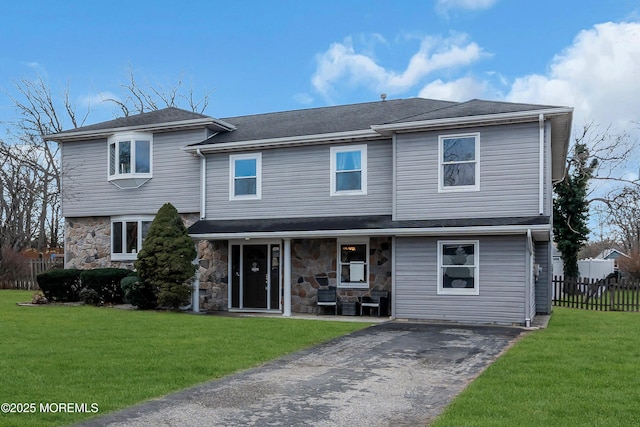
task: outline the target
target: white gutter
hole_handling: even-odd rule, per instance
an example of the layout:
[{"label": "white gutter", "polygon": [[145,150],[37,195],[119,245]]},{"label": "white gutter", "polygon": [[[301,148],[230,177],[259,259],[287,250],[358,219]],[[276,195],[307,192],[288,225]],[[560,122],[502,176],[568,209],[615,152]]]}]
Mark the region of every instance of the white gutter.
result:
[{"label": "white gutter", "polygon": [[325,144],[337,141],[345,141],[354,140],[383,138],[380,134],[370,129],[354,131],[307,135],[279,138],[273,138],[245,141],[225,142],[182,147],[183,151],[192,152],[198,149],[206,153],[230,151],[241,149],[266,148],[272,148],[286,146]]},{"label": "white gutter", "polygon": [[553,108],[505,113],[480,115],[464,117],[457,117],[409,122],[387,124],[383,125],[372,125],[371,128],[381,134],[389,134],[393,132],[406,131],[419,131],[437,127],[458,125],[480,125],[484,126],[497,123],[535,120],[541,113],[546,116],[561,115],[573,112],[573,108],[558,107],[560,108]]},{"label": "white gutter", "polygon": [[525,234],[529,230],[533,233],[540,233],[548,238],[551,232],[551,228],[547,223],[538,225],[477,226],[471,227],[442,227],[420,228],[404,228],[333,230],[317,230],[260,232],[214,233],[190,234],[193,239],[208,240],[250,239],[267,238],[273,239],[288,238],[321,237],[325,236],[340,237],[367,236],[396,236],[400,237],[415,236],[440,236],[445,235],[452,236],[475,235],[508,235]]},{"label": "white gutter", "polygon": [[539,117],[539,214],[542,215],[544,214],[544,144],[544,114],[540,112]]},{"label": "white gutter", "polygon": [[200,149],[196,149],[196,154],[200,157],[201,161],[200,170],[200,219],[204,219],[206,216],[206,157],[201,153]]}]

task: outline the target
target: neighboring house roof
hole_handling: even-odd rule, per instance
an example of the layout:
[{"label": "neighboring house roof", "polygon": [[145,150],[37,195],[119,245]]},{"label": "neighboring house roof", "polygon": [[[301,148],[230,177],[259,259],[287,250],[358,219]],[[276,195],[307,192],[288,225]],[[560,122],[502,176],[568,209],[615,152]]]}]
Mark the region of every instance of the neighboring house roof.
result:
[{"label": "neighboring house roof", "polygon": [[159,131],[198,127],[210,127],[215,130],[234,130],[233,126],[220,120],[201,114],[173,107],[129,116],[69,130],[46,136],[46,139],[63,142],[67,141],[102,137],[110,135],[117,131],[133,130],[148,131]]},{"label": "neighboring house roof", "polygon": [[594,258],[597,259],[606,259],[604,260],[613,259],[617,259],[622,256],[626,257],[630,257],[626,254],[616,249],[612,248],[609,248],[604,250]]},{"label": "neighboring house roof", "polygon": [[413,233],[424,234],[432,231],[441,234],[446,227],[448,233],[453,233],[455,228],[468,231],[469,227],[477,229],[480,234],[482,228],[495,234],[497,229],[502,229],[504,233],[533,229],[541,225],[540,231],[548,232],[550,218],[545,216],[517,217],[483,218],[425,220],[408,220],[394,221],[390,215],[378,216],[351,216],[259,219],[215,220],[200,220],[189,227],[188,232],[192,237],[197,236],[224,238],[230,238],[241,233],[243,237],[252,234],[256,237],[264,237],[270,234],[287,235],[295,236],[301,233],[307,234],[317,232],[324,233],[331,231],[339,235],[341,230],[351,235],[359,230],[367,234],[409,234]]}]

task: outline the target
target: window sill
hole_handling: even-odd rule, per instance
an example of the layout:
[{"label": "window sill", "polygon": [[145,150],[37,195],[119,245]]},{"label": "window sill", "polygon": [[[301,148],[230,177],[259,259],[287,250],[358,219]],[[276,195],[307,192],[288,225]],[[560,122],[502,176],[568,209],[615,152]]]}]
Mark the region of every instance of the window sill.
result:
[{"label": "window sill", "polygon": [[365,282],[347,282],[343,283],[338,283],[338,288],[341,289],[368,289],[369,287],[369,283]]},{"label": "window sill", "polygon": [[452,290],[446,289],[448,290],[439,289],[437,293],[439,295],[470,296],[479,295],[479,291],[475,289],[463,290]]},{"label": "window sill", "polygon": [[121,189],[134,189],[140,187],[150,180],[152,176],[148,174],[143,175],[139,174],[136,175],[132,174],[127,175],[118,175],[109,177],[107,180],[117,187]]},{"label": "window sill", "polygon": [[137,259],[137,253],[133,253],[135,254],[111,254],[111,261],[136,261]]}]

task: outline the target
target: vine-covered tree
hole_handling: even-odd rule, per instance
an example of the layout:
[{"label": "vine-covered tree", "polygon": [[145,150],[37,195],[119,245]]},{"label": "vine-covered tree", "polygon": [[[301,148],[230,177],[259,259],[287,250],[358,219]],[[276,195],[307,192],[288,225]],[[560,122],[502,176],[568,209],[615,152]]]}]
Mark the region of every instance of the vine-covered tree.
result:
[{"label": "vine-covered tree", "polygon": [[161,207],[151,225],[135,263],[138,276],[143,285],[157,291],[157,298],[159,306],[168,306],[176,310],[190,299],[191,286],[187,281],[191,279],[196,271],[193,261],[196,257],[196,251],[194,242],[189,236],[186,228],[175,207],[171,203],[167,203]]},{"label": "vine-covered tree", "polygon": [[579,277],[578,260],[578,253],[588,238],[589,230],[587,223],[589,216],[589,201],[587,197],[589,186],[589,180],[593,177],[593,173],[598,165],[598,159],[590,158],[589,150],[585,144],[579,142],[575,144],[572,157],[570,157],[564,180],[554,185],[555,192],[553,209],[554,233],[554,239],[561,254],[564,265],[564,276],[575,278]]}]

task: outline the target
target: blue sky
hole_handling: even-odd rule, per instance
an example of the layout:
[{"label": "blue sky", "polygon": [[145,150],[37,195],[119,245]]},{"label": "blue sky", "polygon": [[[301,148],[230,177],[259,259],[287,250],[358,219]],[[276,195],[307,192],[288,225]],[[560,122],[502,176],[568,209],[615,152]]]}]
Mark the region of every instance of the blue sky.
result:
[{"label": "blue sky", "polygon": [[[54,98],[60,99],[67,86],[80,111],[92,108],[87,124],[112,119],[117,112],[112,104],[99,103],[105,97],[119,97],[132,69],[138,81],[169,88],[181,78],[196,94],[211,93],[206,115],[222,117],[379,100],[381,92],[392,98],[423,97],[461,101],[477,98],[575,107],[574,125],[576,129],[589,121],[640,138],[640,0],[342,0],[184,1],[5,0],[0,3],[0,123],[16,118],[7,95],[15,95],[14,81],[42,76],[51,88]],[[623,174],[637,179],[639,162],[636,157],[624,166]]]},{"label": "blue sky", "polygon": [[[613,87],[613,97],[623,96],[626,112],[638,106],[640,57],[640,2],[627,0],[548,0],[526,1],[502,0],[276,1],[62,1],[4,1],[0,6],[0,46],[0,86],[11,93],[13,81],[41,74],[58,95],[68,83],[73,97],[81,107],[93,100],[91,122],[111,118],[114,112],[98,102],[103,95],[119,96],[119,85],[126,83],[130,66],[138,80],[168,87],[181,77],[198,94],[211,91],[207,114],[221,117],[377,100],[384,91],[389,99],[421,96],[463,101],[473,98],[493,99],[575,106],[578,120],[630,120],[628,112],[621,117],[597,106]],[[6,98],[0,100],[0,115],[11,114]],[[626,67],[617,81],[607,81],[621,65]],[[593,67],[611,68],[596,76]],[[615,52],[610,44],[622,44]],[[621,51],[618,57],[605,57]]]}]

